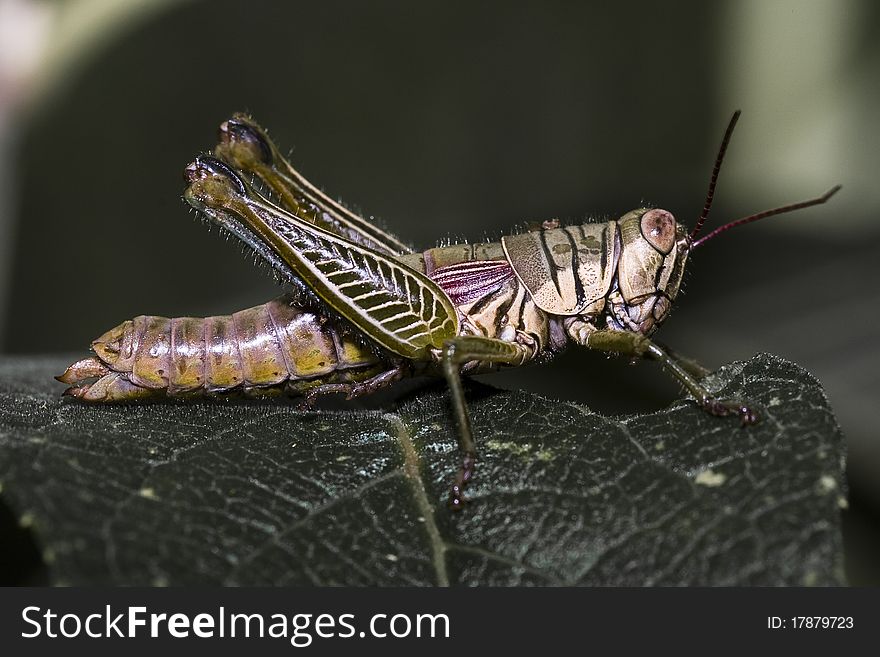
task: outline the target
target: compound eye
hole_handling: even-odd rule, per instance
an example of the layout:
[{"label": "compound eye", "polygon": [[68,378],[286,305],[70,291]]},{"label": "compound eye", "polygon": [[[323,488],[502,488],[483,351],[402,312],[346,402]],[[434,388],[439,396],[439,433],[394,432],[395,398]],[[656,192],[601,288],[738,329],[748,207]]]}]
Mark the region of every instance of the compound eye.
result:
[{"label": "compound eye", "polygon": [[641,219],[641,231],[644,238],[656,249],[662,254],[665,255],[671,251],[675,243],[676,233],[676,222],[672,214],[667,211],[658,209],[651,209],[644,214]]}]

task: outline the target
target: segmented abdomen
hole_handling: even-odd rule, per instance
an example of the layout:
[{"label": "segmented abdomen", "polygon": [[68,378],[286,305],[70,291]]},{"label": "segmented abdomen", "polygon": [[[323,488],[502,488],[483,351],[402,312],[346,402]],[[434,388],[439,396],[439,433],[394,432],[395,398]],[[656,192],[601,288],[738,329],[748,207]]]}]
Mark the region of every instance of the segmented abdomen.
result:
[{"label": "segmented abdomen", "polygon": [[129,382],[141,388],[164,390],[171,396],[201,391],[212,393],[236,389],[269,388],[287,382],[321,379],[341,370],[368,368],[380,362],[371,351],[339,333],[324,317],[295,306],[288,297],[281,297],[264,304],[229,315],[202,318],[139,316],[122,324],[95,341],[92,346],[100,360],[114,372],[122,373]]}]

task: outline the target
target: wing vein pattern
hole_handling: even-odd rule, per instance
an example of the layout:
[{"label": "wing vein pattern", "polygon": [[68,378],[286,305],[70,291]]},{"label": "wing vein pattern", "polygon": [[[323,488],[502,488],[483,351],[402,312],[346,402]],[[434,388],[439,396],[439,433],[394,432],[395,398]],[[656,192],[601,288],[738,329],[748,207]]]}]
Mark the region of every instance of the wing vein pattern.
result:
[{"label": "wing vein pattern", "polygon": [[445,340],[456,335],[458,331],[457,311],[445,293],[432,281],[389,257],[347,241],[319,228],[306,224],[279,208],[263,206],[258,213],[269,229],[291,248],[284,251],[299,262],[289,263],[299,275],[314,287],[320,297],[379,344],[400,355],[411,358],[424,355],[427,348],[439,348]]}]

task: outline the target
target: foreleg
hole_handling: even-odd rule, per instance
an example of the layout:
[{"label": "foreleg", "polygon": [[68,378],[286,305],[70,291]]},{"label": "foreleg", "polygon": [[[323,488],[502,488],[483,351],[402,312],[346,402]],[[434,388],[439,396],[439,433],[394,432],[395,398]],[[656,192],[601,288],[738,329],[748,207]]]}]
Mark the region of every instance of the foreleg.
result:
[{"label": "foreleg", "polygon": [[735,415],[739,416],[743,424],[752,424],[758,421],[757,414],[742,402],[716,399],[696,378],[692,373],[706,370],[692,361],[686,366],[649,338],[639,333],[623,331],[603,330],[596,330],[586,336],[585,346],[592,349],[632,356],[648,358],[658,361],[666,371],[670,372],[690,393],[701,407],[712,415],[723,416]]}]

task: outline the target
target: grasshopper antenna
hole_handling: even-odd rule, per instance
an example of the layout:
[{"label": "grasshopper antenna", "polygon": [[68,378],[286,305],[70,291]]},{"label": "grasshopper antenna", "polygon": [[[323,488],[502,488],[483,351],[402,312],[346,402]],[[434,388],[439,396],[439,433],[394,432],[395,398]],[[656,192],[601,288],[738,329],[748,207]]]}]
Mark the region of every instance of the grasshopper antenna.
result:
[{"label": "grasshopper antenna", "polygon": [[701,229],[707,218],[713,201],[715,188],[722,163],[735,126],[741,114],[741,110],[736,110],[730,120],[722,141],[715,161],[703,210],[694,229],[690,232],[691,249],[694,249],[721,233],[734,227],[772,216],[790,212],[808,207],[825,203],[836,193],[841,189],[842,185],[836,185],[821,196],[808,200],[786,205],[756,213],[733,221],[723,225],[697,240],[693,240]]},{"label": "grasshopper antenna", "polygon": [[735,126],[741,114],[741,110],[737,109],[733,114],[730,120],[721,143],[714,165],[703,209],[695,227],[689,235],[691,242],[701,229],[709,214],[714,197],[714,193],[718,177],[723,160]]},{"label": "grasshopper antenna", "polygon": [[692,243],[691,250],[696,248],[712,238],[725,231],[736,226],[748,223],[771,216],[785,213],[816,205],[822,204],[826,202],[843,187],[840,185],[835,185],[821,196],[811,199],[763,211],[725,224],[716,229]]}]

